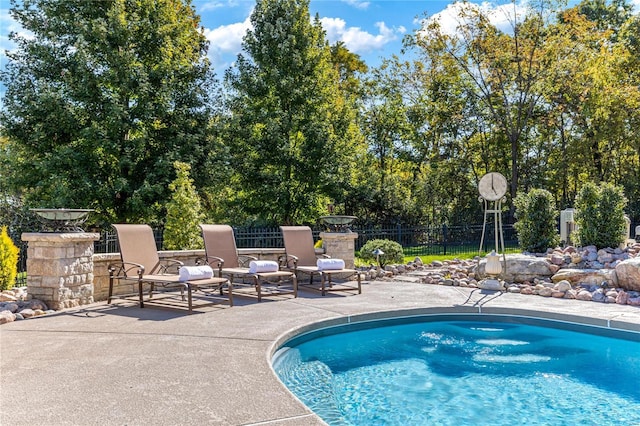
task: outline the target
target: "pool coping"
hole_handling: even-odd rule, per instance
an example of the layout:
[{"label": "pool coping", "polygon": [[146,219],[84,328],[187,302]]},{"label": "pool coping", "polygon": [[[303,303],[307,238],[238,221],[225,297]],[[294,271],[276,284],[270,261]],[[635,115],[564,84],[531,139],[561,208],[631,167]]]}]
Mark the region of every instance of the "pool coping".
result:
[{"label": "pool coping", "polygon": [[640,336],[640,324],[630,322],[573,315],[524,309],[501,308],[477,309],[458,308],[420,308],[414,309],[385,311],[353,315],[313,322],[292,328],[279,336],[273,343],[267,355],[271,360],[278,350],[289,341],[300,338],[304,335],[335,327],[341,327],[359,323],[375,322],[387,320],[427,317],[450,316],[481,318],[485,315],[487,318],[506,317],[542,320],[563,324],[574,325],[588,328],[635,333]]}]

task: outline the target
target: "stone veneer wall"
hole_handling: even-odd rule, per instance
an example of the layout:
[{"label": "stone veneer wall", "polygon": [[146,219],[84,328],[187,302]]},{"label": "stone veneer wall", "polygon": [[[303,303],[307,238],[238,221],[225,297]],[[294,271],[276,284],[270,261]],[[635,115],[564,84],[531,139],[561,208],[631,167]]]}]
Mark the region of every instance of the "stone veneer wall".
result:
[{"label": "stone veneer wall", "polygon": [[[109,279],[109,273],[108,268],[109,264],[120,261],[120,257],[119,253],[110,253],[106,254],[93,254],[93,299],[96,301],[106,300],[108,295]],[[196,258],[203,258],[205,254],[204,250],[189,250],[185,251],[160,251],[158,256],[162,259],[173,259],[181,261],[186,265],[196,265]],[[273,260],[277,261],[279,256],[283,255],[286,252],[281,248],[265,248],[263,249],[255,248],[249,249],[238,249],[239,254],[252,256],[262,260]],[[122,290],[125,291],[135,292],[133,283],[130,289]]]},{"label": "stone veneer wall", "polygon": [[323,242],[324,252],[332,258],[344,259],[346,268],[354,268],[355,260],[355,241],[358,237],[358,234],[353,232],[344,233],[332,232],[323,232],[319,234]]},{"label": "stone veneer wall", "polygon": [[99,234],[95,233],[23,233],[22,240],[28,242],[27,255],[27,292],[31,298],[41,300],[47,303],[50,308],[55,310],[93,303],[93,282],[94,278],[93,259],[94,241],[99,240]]}]

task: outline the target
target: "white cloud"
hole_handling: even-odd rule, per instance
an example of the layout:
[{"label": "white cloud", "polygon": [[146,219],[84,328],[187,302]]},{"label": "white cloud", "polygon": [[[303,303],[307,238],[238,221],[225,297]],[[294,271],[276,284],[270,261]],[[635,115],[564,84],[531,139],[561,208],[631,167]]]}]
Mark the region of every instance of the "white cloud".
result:
[{"label": "white cloud", "polygon": [[345,3],[355,8],[363,10],[367,9],[369,7],[370,3],[369,1],[355,0],[341,0]]},{"label": "white cloud", "polygon": [[199,5],[198,10],[200,12],[218,9],[227,6],[227,3],[223,1],[214,0],[212,1],[207,1],[203,4]]},{"label": "white cloud", "polygon": [[321,18],[320,20],[330,43],[334,43],[337,41],[342,41],[350,51],[360,54],[382,49],[388,43],[398,39],[399,35],[406,33],[406,28],[400,27],[393,29],[386,26],[384,22],[378,22],[375,24],[379,32],[378,34],[372,34],[357,27],[347,27],[345,21],[340,18]]},{"label": "white cloud", "polygon": [[4,69],[8,60],[6,56],[6,51],[13,51],[17,46],[14,42],[9,39],[9,34],[13,32],[17,33],[21,36],[29,39],[34,37],[32,33],[23,29],[21,25],[9,15],[9,9],[0,8],[0,26],[3,30],[0,33],[0,69]]},{"label": "white cloud", "polygon": [[461,10],[468,8],[479,10],[484,13],[495,27],[504,32],[511,32],[513,28],[513,24],[524,17],[526,13],[526,0],[516,4],[510,3],[497,5],[486,2],[480,4],[472,3],[460,3],[458,2],[450,4],[442,11],[427,19],[427,21],[438,21],[443,31],[448,34],[456,34],[458,26],[462,23],[459,16]]},{"label": "white cloud", "polygon": [[247,17],[244,22],[235,23],[218,27],[212,30],[208,29],[204,30],[205,37],[209,40],[209,57],[215,70],[225,68],[229,65],[224,58],[230,56],[236,57],[241,51],[243,38],[247,32],[251,27],[250,17]]}]

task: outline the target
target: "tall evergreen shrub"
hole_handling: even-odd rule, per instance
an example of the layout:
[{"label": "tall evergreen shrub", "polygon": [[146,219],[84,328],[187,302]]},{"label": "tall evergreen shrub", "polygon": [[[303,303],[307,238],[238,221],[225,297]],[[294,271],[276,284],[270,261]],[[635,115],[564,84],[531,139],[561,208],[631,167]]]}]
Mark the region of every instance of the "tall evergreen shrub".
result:
[{"label": "tall evergreen shrub", "polygon": [[169,188],[172,192],[171,199],[167,205],[167,217],[163,236],[164,244],[164,248],[170,250],[180,250],[199,249],[203,247],[203,243],[199,226],[204,217],[202,210],[201,202],[198,194],[189,175],[190,167],[188,164],[177,161],[174,164],[177,175],[176,179],[170,183]]},{"label": "tall evergreen shrub", "polygon": [[591,182],[587,182],[578,193],[575,200],[576,213],[575,217],[577,228],[576,235],[578,243],[583,246],[593,245],[599,248],[616,247],[624,242],[626,231],[626,224],[624,212],[627,202],[621,187],[608,183],[603,183],[598,186]]},{"label": "tall evergreen shrub", "polygon": [[6,226],[3,226],[0,232],[0,290],[12,289],[15,284],[17,273],[17,266],[19,250],[10,237],[9,237]]},{"label": "tall evergreen shrub", "polygon": [[517,221],[514,226],[518,234],[519,245],[522,250],[533,252],[544,252],[549,248],[557,247],[560,238],[557,229],[556,221],[558,214],[552,194],[548,191],[543,189],[532,189],[526,194],[520,194],[514,199]]}]

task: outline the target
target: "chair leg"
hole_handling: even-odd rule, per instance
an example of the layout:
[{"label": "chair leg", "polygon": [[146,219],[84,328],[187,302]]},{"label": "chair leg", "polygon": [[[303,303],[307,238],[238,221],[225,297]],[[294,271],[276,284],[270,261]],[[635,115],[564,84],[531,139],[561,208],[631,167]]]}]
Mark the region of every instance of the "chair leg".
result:
[{"label": "chair leg", "polygon": [[297,298],[298,296],[298,291],[297,278],[294,273],[294,275],[292,275],[292,281],[293,285],[294,297]]},{"label": "chair leg", "polygon": [[358,271],[356,274],[357,275],[358,289],[358,294],[361,294],[362,290],[361,289],[361,275]]},{"label": "chair leg", "polygon": [[[189,283],[187,283],[186,286],[187,287],[188,309],[189,313],[191,313],[193,312],[192,305],[192,285]],[[183,290],[185,289],[181,289],[181,292],[185,291]]]},{"label": "chair leg", "polygon": [[112,274],[110,274],[109,282],[109,286],[107,303],[110,304],[112,299],[113,294],[113,290],[114,278]]},{"label": "chair leg", "polygon": [[[229,306],[232,307],[233,307],[233,294],[232,296],[233,286],[232,281],[229,280],[227,285],[228,287]],[[222,295],[222,288],[223,284],[220,285],[220,291]]]},{"label": "chair leg", "polygon": [[321,295],[324,296],[326,295],[325,286],[325,274],[323,273],[320,274],[321,286]]},{"label": "chair leg", "polygon": [[139,304],[140,308],[144,308],[143,293],[143,283],[140,279],[138,282],[139,292]]},{"label": "chair leg", "polygon": [[261,284],[260,279],[256,276],[253,277],[255,287],[258,295],[258,302],[261,302]]}]

